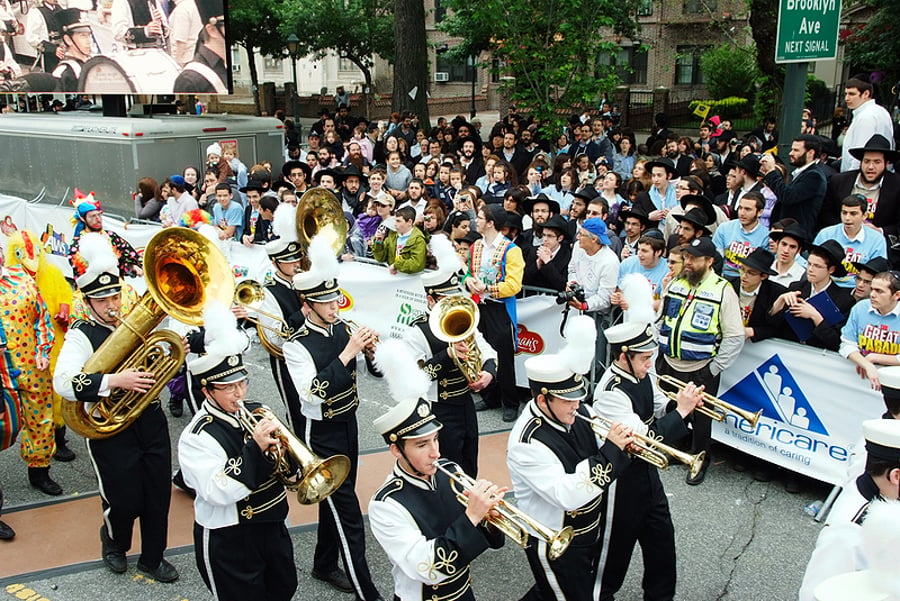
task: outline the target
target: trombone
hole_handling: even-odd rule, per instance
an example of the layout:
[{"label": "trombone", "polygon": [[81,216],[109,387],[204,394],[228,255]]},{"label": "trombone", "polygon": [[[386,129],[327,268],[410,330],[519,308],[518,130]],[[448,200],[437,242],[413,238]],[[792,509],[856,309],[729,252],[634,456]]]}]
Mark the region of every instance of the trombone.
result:
[{"label": "trombone", "polygon": [[[671,457],[688,467],[691,477],[695,476],[701,470],[706,457],[705,451],[692,455],[665,444],[659,439],[655,438],[651,431],[646,435],[633,433],[634,440],[629,451],[633,455],[660,469],[668,469]],[[578,413],[574,413],[576,417],[590,423],[595,434],[602,439],[606,438],[614,422],[608,418],[598,415],[590,417]]]},{"label": "trombone", "polygon": [[[560,557],[567,549],[574,535],[574,531],[571,526],[567,526],[558,531],[553,530],[535,520],[505,500],[500,499],[493,509],[500,513],[499,517],[492,517],[489,513],[484,519],[490,523],[523,548],[528,547],[530,537],[529,528],[537,533],[537,537],[548,545],[547,558],[552,561]],[[472,489],[476,482],[469,476],[462,472],[452,472],[435,461],[434,467],[448,476],[451,481],[451,486],[456,494],[457,499],[463,506],[467,506],[468,501],[463,491]],[[457,488],[454,484],[462,487]]]},{"label": "trombone", "polygon": [[302,504],[311,504],[321,502],[340,487],[349,474],[351,465],[348,456],[338,455],[323,459],[314,453],[284,425],[282,421],[265,405],[251,411],[240,401],[237,416],[238,422],[248,434],[252,435],[257,424],[264,419],[273,419],[278,425],[278,430],[272,433],[277,442],[264,453],[275,462],[275,476],[288,489],[297,493],[298,501]]},{"label": "trombone", "polygon": [[[754,413],[736,406],[710,394],[703,392],[703,404],[697,407],[694,411],[700,413],[720,422],[724,420],[728,412],[734,413],[746,421],[755,428],[763,410],[761,409]],[[657,382],[661,391],[671,400],[676,400],[677,394],[686,387],[686,383],[669,375],[658,376]],[[675,390],[665,390],[663,385],[667,385]]]},{"label": "trombone", "polygon": [[248,279],[241,282],[236,286],[234,294],[234,302],[239,305],[257,314],[271,319],[280,324],[282,328],[278,328],[264,324],[259,318],[247,315],[246,319],[255,325],[262,346],[272,355],[278,358],[283,358],[283,350],[270,342],[264,334],[263,329],[271,331],[286,341],[290,335],[289,328],[283,317],[261,310],[265,297],[263,286],[257,281]]}]

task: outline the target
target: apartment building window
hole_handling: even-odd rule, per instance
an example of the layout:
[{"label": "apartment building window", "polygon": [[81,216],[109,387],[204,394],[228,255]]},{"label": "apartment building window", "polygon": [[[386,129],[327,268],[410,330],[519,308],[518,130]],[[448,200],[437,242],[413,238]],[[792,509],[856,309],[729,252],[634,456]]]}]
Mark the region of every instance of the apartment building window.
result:
[{"label": "apartment building window", "polygon": [[441,6],[441,0],[434,0],[434,20],[436,24],[442,22],[446,14],[446,8]]},{"label": "apartment building window", "polygon": [[447,81],[454,82],[470,82],[472,79],[472,68],[471,59],[459,61],[450,60],[443,53],[437,53],[436,62],[435,73],[447,73],[448,77]]},{"label": "apartment building window", "polygon": [[701,85],[706,83],[705,78],[700,68],[700,56],[707,46],[678,46],[676,50],[675,81],[675,85]]},{"label": "apartment building window", "polygon": [[636,12],[637,16],[652,16],[653,12],[653,0],[639,0]]},{"label": "apartment building window", "polygon": [[269,72],[281,72],[283,69],[282,64],[282,60],[283,59],[269,56],[265,56],[263,61],[263,65],[264,71]]},{"label": "apartment building window", "polygon": [[629,48],[620,48],[617,53],[605,52],[601,53],[598,62],[601,66],[611,66],[616,68],[616,74],[619,80],[624,84],[647,84],[648,60],[647,53],[638,47],[631,47]]},{"label": "apartment building window", "polygon": [[717,0],[684,0],[683,10],[684,14],[695,14],[708,15],[717,11]]},{"label": "apartment building window", "polygon": [[358,68],[353,62],[346,58],[340,57],[338,65],[339,71],[347,73],[348,72],[352,73],[358,71]]}]

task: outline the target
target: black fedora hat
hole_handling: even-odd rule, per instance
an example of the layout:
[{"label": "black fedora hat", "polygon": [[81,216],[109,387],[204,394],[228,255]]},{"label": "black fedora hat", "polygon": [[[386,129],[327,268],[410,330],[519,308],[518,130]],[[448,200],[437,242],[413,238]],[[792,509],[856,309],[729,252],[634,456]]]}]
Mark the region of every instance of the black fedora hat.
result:
[{"label": "black fedora hat", "polygon": [[852,262],[851,264],[859,271],[865,271],[872,274],[873,276],[884,272],[891,271],[891,264],[885,257],[875,257],[867,262]]},{"label": "black fedora hat", "polygon": [[569,233],[569,222],[565,220],[562,216],[554,214],[544,223],[539,225],[535,224],[534,228],[543,232],[544,229],[551,229],[555,230],[564,237],[568,237]]},{"label": "black fedora hat", "polygon": [[305,173],[307,182],[310,180],[312,171],[310,165],[303,161],[292,160],[284,163],[281,170],[283,177],[288,178],[290,171],[296,168],[300,168]]},{"label": "black fedora hat", "polygon": [[760,177],[759,167],[760,169],[760,159],[758,155],[753,154],[749,154],[737,163],[737,166],[743,169],[754,179]]},{"label": "black fedora hat", "polygon": [[687,221],[696,227],[702,229],[709,236],[709,231],[707,227],[708,223],[706,214],[700,208],[694,208],[681,215],[677,216],[678,222]]},{"label": "black fedora hat", "polygon": [[314,181],[316,185],[320,185],[321,177],[324,175],[331,175],[334,181],[335,186],[339,186],[343,180],[343,176],[342,172],[336,169],[328,168],[317,171],[313,177]]},{"label": "black fedora hat", "polygon": [[526,197],[523,204],[523,209],[525,214],[531,214],[532,211],[535,204],[540,203],[546,203],[549,207],[550,212],[554,215],[560,215],[560,206],[558,202],[550,198],[544,193],[536,194],[538,195]]},{"label": "black fedora hat", "polygon": [[674,161],[666,157],[660,157],[652,161],[648,161],[645,165],[645,169],[649,172],[651,172],[653,167],[662,167],[669,173],[673,175],[678,175]]},{"label": "black fedora hat", "polygon": [[791,237],[797,241],[801,250],[809,245],[809,241],[802,227],[797,224],[790,224],[782,230],[770,232],[769,236],[772,240],[779,241],[785,237]]},{"label": "black fedora hat", "polygon": [[649,226],[651,222],[647,213],[642,207],[633,204],[630,208],[620,211],[619,216],[623,222],[630,217],[635,218],[642,222],[644,225]]},{"label": "black fedora hat", "polygon": [[848,154],[861,161],[866,152],[879,152],[884,153],[885,161],[893,163],[898,159],[898,152],[891,149],[891,143],[887,138],[880,134],[876,134],[869,138],[869,139],[863,147],[850,149]]},{"label": "black fedora hat", "polygon": [[367,177],[353,164],[350,164],[342,169],[342,176],[344,180],[350,177],[358,177],[361,182],[367,181]]},{"label": "black fedora hat", "polygon": [[835,267],[832,277],[842,277],[848,274],[846,269],[843,265],[843,261],[846,255],[846,252],[843,246],[835,240],[827,240],[819,245],[809,245],[810,254],[815,254],[825,259],[830,265]]},{"label": "black fedora hat", "polygon": [[573,193],[573,196],[583,199],[586,203],[590,203],[590,201],[599,196],[599,192],[592,186],[586,186]]},{"label": "black fedora hat", "polygon": [[777,272],[772,268],[775,258],[771,252],[764,248],[758,247],[745,257],[735,259],[748,268],[770,276],[777,275]]},{"label": "black fedora hat", "polygon": [[683,196],[680,200],[681,207],[686,211],[688,206],[692,204],[702,209],[707,219],[707,225],[716,223],[718,217],[712,202],[709,198],[701,194],[688,194]]}]

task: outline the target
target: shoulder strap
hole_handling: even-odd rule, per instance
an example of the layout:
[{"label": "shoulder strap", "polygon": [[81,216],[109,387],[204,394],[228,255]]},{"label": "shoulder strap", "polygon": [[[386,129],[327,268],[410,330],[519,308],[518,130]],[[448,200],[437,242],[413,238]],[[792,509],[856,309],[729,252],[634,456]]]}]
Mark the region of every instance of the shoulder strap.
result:
[{"label": "shoulder strap", "polygon": [[207,79],[211,85],[215,88],[216,93],[223,94],[228,92],[227,86],[215,71],[207,65],[195,61],[189,63],[184,67],[183,71],[192,71],[197,73]]}]

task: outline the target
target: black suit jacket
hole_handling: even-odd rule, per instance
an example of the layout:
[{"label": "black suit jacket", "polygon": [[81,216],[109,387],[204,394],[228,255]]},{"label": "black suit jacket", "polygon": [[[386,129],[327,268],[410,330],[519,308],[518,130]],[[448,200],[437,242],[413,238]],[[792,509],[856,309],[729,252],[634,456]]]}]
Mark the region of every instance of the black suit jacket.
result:
[{"label": "black suit jacket", "polygon": [[[785,287],[768,279],[761,281],[760,288],[746,327],[753,328],[754,334],[750,340],[756,342],[777,336],[785,326],[784,321],[784,313],[780,312],[774,315],[770,315],[769,311],[777,297],[787,291]],[[739,296],[741,285],[739,276],[727,279]]]},{"label": "black suit jacket", "polygon": [[523,280],[523,285],[554,289],[558,291],[564,291],[567,281],[568,267],[571,257],[571,248],[564,239],[556,256],[548,263],[540,267],[537,266],[537,247],[530,244],[526,245],[523,249],[525,264]]},{"label": "black suit jacket", "polygon": [[826,191],[826,178],[820,165],[815,163],[794,177],[790,183],[785,182],[778,170],[774,169],[764,176],[763,182],[775,193],[777,199],[770,222],[789,217],[796,219],[810,241],[815,237],[819,213],[823,203]]},{"label": "black suit jacket", "polygon": [[[839,324],[829,325],[823,321],[820,325],[815,327],[810,338],[803,344],[834,351],[838,351],[840,344],[841,330],[850,312],[856,301],[852,297],[850,289],[842,288],[832,282],[825,291],[838,309],[843,314],[844,318]],[[800,291],[801,299],[808,299],[811,291],[811,284],[804,280],[799,282],[794,282],[788,287],[788,291]],[[781,332],[780,338],[800,342],[793,330],[786,322]]]},{"label": "black suit jacket", "polygon": [[[885,170],[883,178],[877,206],[872,221],[875,226],[882,227],[890,248],[892,235],[895,241],[900,235],[900,175]],[[840,223],[841,201],[851,193],[860,171],[855,169],[847,172],[836,174],[828,182],[825,199],[818,222],[819,228]]]}]

